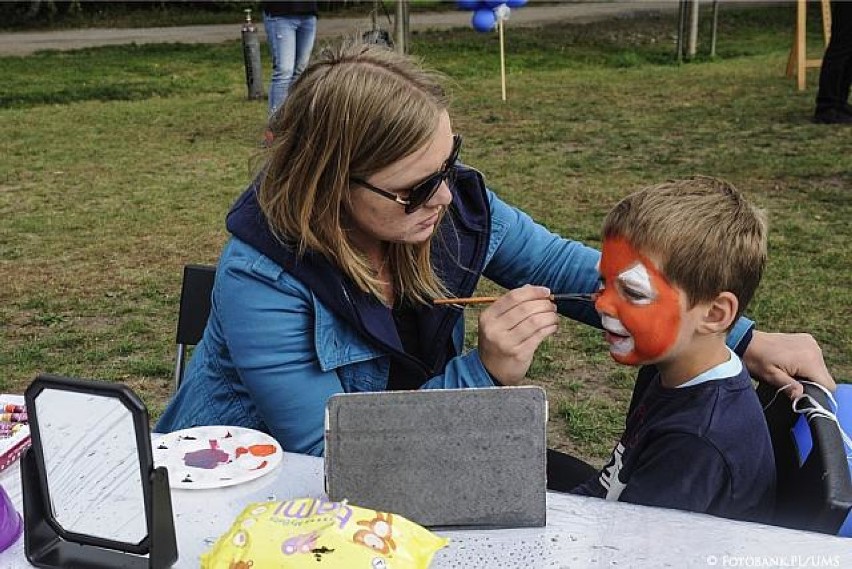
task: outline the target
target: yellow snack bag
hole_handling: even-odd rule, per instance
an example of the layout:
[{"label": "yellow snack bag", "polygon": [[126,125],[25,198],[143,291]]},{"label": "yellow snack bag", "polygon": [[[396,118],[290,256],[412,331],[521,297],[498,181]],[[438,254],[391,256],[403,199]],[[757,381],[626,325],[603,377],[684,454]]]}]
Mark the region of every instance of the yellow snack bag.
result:
[{"label": "yellow snack bag", "polygon": [[359,507],[343,502],[332,502],[319,498],[302,498],[284,501],[250,503],[237,518],[229,530],[221,536],[209,551],[201,555],[201,569],[255,569],[278,568],[296,569],[321,567],[325,569],[427,569],[435,553],[447,544],[447,540],[400,516]]}]

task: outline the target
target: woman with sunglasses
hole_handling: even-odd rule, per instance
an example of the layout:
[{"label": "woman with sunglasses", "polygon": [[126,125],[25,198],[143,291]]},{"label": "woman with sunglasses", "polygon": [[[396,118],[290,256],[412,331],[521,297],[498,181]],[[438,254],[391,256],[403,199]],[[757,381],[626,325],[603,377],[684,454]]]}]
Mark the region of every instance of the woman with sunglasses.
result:
[{"label": "woman with sunglasses", "polygon": [[[189,363],[183,382],[155,429],[162,432],[206,424],[237,425],[270,432],[287,451],[322,455],[324,407],[331,394],[346,392],[515,385],[523,380],[539,344],[557,330],[558,313],[594,326],[601,325],[592,304],[550,302],[549,291],[590,293],[598,289],[598,251],[555,235],[487,189],[481,174],[457,161],[463,138],[452,129],[447,98],[437,78],[406,57],[378,46],[352,45],[328,52],[304,71],[272,126],[276,139],[261,174],[235,204],[226,221],[232,237],[220,256],[207,328]],[[751,322],[744,319],[735,328],[728,343],[742,351],[753,336],[746,360],[752,371],[784,384],[798,361],[816,380],[833,384],[811,337],[751,334]],[[472,296],[482,275],[510,290],[479,314],[477,347],[464,352],[464,319],[459,306],[433,304],[433,298]]]}]

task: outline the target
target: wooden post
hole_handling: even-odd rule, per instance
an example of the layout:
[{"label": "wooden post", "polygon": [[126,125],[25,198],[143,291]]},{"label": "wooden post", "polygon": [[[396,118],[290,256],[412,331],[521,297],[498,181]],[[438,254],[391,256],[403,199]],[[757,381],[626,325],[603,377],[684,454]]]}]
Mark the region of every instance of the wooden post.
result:
[{"label": "wooden post", "polygon": [[824,41],[825,45],[827,46],[830,40],[831,32],[831,11],[830,0],[822,0],[821,3],[822,18],[822,22]]},{"label": "wooden post", "polygon": [[504,38],[504,21],[501,17],[498,21],[499,34],[500,52],[501,80],[501,87],[502,101],[507,101],[506,92],[506,82],[505,61]]},{"label": "wooden post", "polygon": [[[787,61],[786,72],[787,77],[796,76],[798,90],[803,91],[806,87],[806,73],[808,68],[820,68],[823,59],[807,59],[807,0],[797,0],[797,18],[793,44]],[[821,0],[823,36],[826,47],[830,39],[831,16],[830,11],[830,0]]]}]

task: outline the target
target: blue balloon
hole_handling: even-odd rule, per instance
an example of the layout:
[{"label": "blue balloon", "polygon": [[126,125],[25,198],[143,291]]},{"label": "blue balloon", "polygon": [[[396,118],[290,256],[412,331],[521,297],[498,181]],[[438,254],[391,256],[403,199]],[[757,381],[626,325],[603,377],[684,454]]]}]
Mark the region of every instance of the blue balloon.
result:
[{"label": "blue balloon", "polygon": [[486,0],[481,4],[485,4],[487,7],[492,9],[497,7],[502,4],[507,3],[505,0]]},{"label": "blue balloon", "polygon": [[506,0],[506,4],[511,8],[519,8],[527,4],[527,0]]},{"label": "blue balloon", "polygon": [[472,11],[477,9],[480,4],[480,0],[457,0],[457,6],[459,10]]},{"label": "blue balloon", "polygon": [[496,25],[496,18],[494,12],[490,9],[478,9],[473,14],[471,21],[472,26],[476,31],[485,33],[493,30]]}]

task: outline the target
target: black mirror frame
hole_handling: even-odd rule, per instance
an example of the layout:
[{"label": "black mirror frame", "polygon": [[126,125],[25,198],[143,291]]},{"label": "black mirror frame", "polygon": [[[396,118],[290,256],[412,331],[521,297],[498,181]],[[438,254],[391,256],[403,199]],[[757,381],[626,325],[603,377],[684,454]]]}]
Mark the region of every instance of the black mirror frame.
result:
[{"label": "black mirror frame", "polygon": [[[165,467],[154,468],[150,438],[147,408],[131,389],[122,384],[72,378],[40,373],[26,390],[25,397],[31,429],[32,445],[22,457],[21,470],[24,507],[25,553],[29,562],[38,567],[78,567],[107,568],[116,567],[160,569],[171,566],[178,558],[167,471]],[[97,395],[119,400],[132,414],[139,460],[147,528],[147,535],[138,543],[128,543],[66,531],[56,520],[52,510],[35,399],[45,388]]]}]

